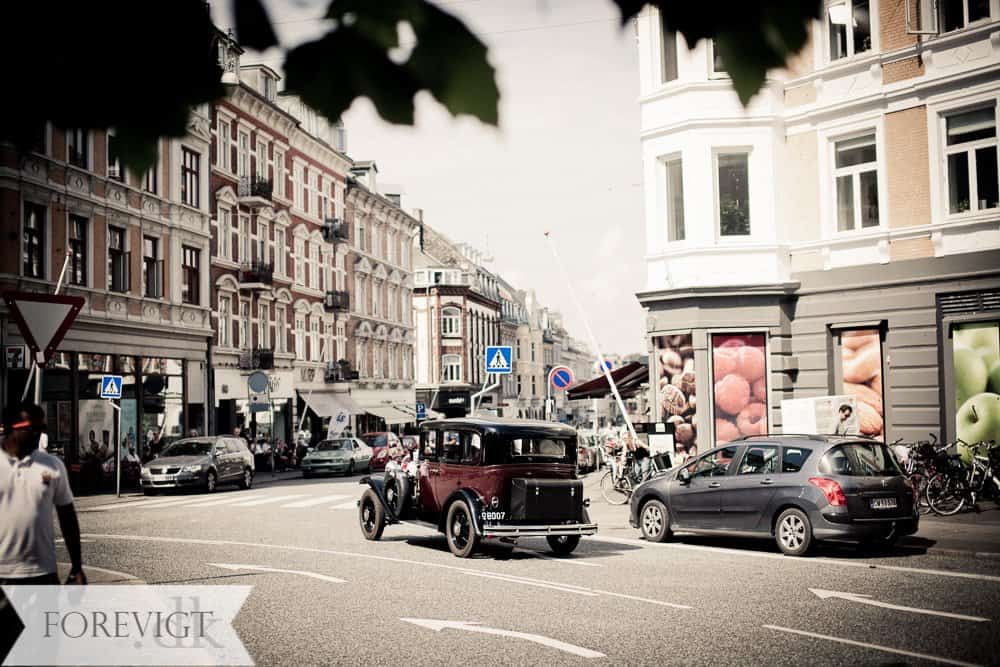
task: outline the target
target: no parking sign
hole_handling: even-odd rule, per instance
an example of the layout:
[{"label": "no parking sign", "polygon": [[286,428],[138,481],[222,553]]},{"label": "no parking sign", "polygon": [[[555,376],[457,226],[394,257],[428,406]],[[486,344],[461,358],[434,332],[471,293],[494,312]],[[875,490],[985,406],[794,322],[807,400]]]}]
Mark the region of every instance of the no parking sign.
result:
[{"label": "no parking sign", "polygon": [[572,371],[569,367],[563,366],[554,366],[550,372],[549,377],[549,381],[552,388],[556,390],[564,390],[572,384],[574,380],[574,376]]}]

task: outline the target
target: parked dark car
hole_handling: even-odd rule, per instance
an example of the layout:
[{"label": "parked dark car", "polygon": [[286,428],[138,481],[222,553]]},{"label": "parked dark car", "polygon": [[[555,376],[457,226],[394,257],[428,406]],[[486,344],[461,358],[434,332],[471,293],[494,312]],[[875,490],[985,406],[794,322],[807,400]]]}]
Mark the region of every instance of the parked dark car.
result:
[{"label": "parked dark car", "polygon": [[414,460],[403,469],[387,471],[385,478],[363,478],[362,483],[368,485],[359,502],[359,519],[364,537],[370,540],[379,540],[386,525],[406,520],[421,522],[445,534],[452,554],[468,558],[483,539],[498,538],[511,542],[523,537],[546,537],[550,547],[557,555],[567,555],[575,549],[582,535],[596,534],[597,526],[589,520],[582,482],[576,475],[576,430],[553,422],[481,418],[430,420],[421,424],[420,445]]},{"label": "parked dark car", "polygon": [[380,471],[385,469],[386,464],[390,459],[388,448],[394,447],[401,447],[401,443],[399,438],[395,433],[389,432],[369,432],[361,435],[361,439],[372,449],[372,459],[371,470],[376,470]]},{"label": "parked dark car", "polygon": [[174,441],[157,456],[141,468],[141,483],[144,494],[150,495],[159,490],[182,488],[200,488],[210,493],[215,491],[219,484],[236,483],[241,489],[249,489],[252,485],[255,468],[253,456],[242,438],[230,436],[205,436]]},{"label": "parked dark car", "polygon": [[665,541],[675,530],[721,534],[773,537],[784,554],[804,555],[817,539],[844,538],[876,543],[887,543],[918,531],[918,516],[914,490],[885,443],[856,437],[774,435],[752,437],[731,442],[646,481],[635,489],[631,501],[630,522],[649,541]]}]

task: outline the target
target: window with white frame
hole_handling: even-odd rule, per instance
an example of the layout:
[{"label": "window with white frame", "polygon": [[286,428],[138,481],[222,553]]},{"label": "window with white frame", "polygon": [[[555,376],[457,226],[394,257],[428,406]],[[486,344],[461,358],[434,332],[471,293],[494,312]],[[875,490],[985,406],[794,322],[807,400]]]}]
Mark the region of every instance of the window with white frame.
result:
[{"label": "window with white frame", "polygon": [[664,163],[665,171],[665,186],[668,241],[679,241],[685,239],[685,229],[682,161],[680,157],[666,159]]},{"label": "window with white frame", "polygon": [[336,324],[336,354],[334,359],[338,361],[345,358],[346,354],[346,324],[339,320]]},{"label": "window with white frame", "polygon": [[286,190],[285,157],[284,152],[275,146],[273,150],[273,190],[276,195],[282,198],[286,196],[285,188]]},{"label": "window with white frame", "polygon": [[378,281],[373,281],[372,290],[372,315],[375,317],[382,317],[383,314],[381,308],[381,299],[382,283]]},{"label": "window with white frame", "polygon": [[842,232],[879,226],[880,222],[878,192],[878,180],[876,138],[873,133],[858,137],[836,141],[834,145],[834,171],[837,217],[837,231]]},{"label": "window with white frame", "polygon": [[724,77],[728,75],[721,55],[713,38],[712,40],[709,40],[709,48],[711,72],[713,77]]},{"label": "window with white frame", "polygon": [[274,233],[274,255],[275,265],[274,269],[277,274],[281,276],[286,275],[286,257],[287,253],[285,228],[275,226]]},{"label": "window with white frame", "polygon": [[323,344],[322,359],[327,362],[336,360],[333,344],[333,325],[330,323],[324,323],[323,330]]},{"label": "window with white frame", "polygon": [[719,224],[718,234],[722,237],[750,236],[749,178],[748,153],[721,153],[716,156],[717,168],[717,189]]},{"label": "window with white frame", "polygon": [[660,12],[661,59],[661,83],[666,83],[677,79],[678,75],[678,62],[677,39],[676,32],[669,29],[666,24],[664,15]]},{"label": "window with white frame", "polygon": [[279,353],[285,353],[287,350],[287,331],[286,310],[284,305],[277,305],[275,308],[275,350]]},{"label": "window with white frame", "polygon": [[307,360],[305,345],[306,336],[305,323],[305,316],[302,314],[295,314],[295,354],[297,359],[302,360]]},{"label": "window with white frame", "polygon": [[461,355],[443,355],[441,359],[442,377],[443,382],[462,382]]},{"label": "window with white frame", "polygon": [[312,240],[309,244],[309,286],[313,289],[319,289],[319,261],[318,244]]},{"label": "window with white frame", "polygon": [[317,209],[318,217],[322,219],[330,215],[329,210],[329,196],[327,190],[329,184],[322,175],[318,176],[317,194],[318,204]]},{"label": "window with white frame", "polygon": [[294,242],[294,254],[293,258],[294,264],[294,282],[300,285],[304,284],[305,278],[305,241],[301,238],[296,238]]},{"label": "window with white frame", "polygon": [[220,207],[218,210],[219,226],[219,231],[217,243],[218,246],[217,251],[219,256],[224,259],[228,260],[232,260],[232,210],[227,207]]},{"label": "window with white frame", "polygon": [[372,343],[372,365],[374,377],[379,378],[383,377],[383,367],[382,360],[383,344],[377,341]]},{"label": "window with white frame", "polygon": [[219,115],[217,124],[216,141],[216,164],[222,169],[226,171],[231,171],[231,127],[229,121]]},{"label": "window with white frame", "polygon": [[446,307],[442,309],[441,332],[443,336],[461,336],[461,311],[455,307]]},{"label": "window with white frame", "polygon": [[389,284],[387,291],[387,318],[395,322],[398,318],[397,309],[396,290],[395,286]]},{"label": "window with white frame", "polygon": [[315,361],[319,361],[322,359],[320,347],[320,324],[319,317],[313,314],[310,318],[310,360]]},{"label": "window with white frame", "polygon": [[243,131],[238,132],[237,159],[237,175],[242,178],[249,176],[250,168],[250,136],[249,132]]},{"label": "window with white frame", "polygon": [[314,168],[310,167],[308,179],[304,179],[303,187],[304,191],[304,212],[315,214],[315,199],[314,199],[317,182],[317,173]]},{"label": "window with white frame", "polygon": [[998,180],[998,151],[996,105],[992,105],[945,116],[945,151],[947,166],[948,212],[953,214],[997,208],[1000,191]]},{"label": "window with white frame", "polygon": [[238,234],[238,246],[239,252],[238,261],[242,263],[250,261],[251,250],[250,219],[248,214],[240,214],[238,218],[239,225]]},{"label": "window with white frame", "polygon": [[365,314],[367,305],[364,278],[358,274],[355,279],[355,290],[356,294],[355,305],[355,310],[360,314]]},{"label": "window with white frame", "polygon": [[941,27],[943,32],[948,32],[965,28],[971,24],[990,19],[990,0],[939,0],[941,19]]},{"label": "window with white frame", "polygon": [[358,215],[358,219],[356,225],[356,246],[358,250],[364,251],[366,250],[365,241],[365,225],[360,215]]},{"label": "window with white frame", "polygon": [[258,339],[257,343],[258,347],[265,349],[270,349],[269,322],[269,311],[268,304],[262,302],[258,304]]},{"label": "window with white frame", "polygon": [[227,348],[231,347],[232,342],[231,338],[232,328],[232,300],[230,296],[226,295],[220,295],[219,299],[218,322],[218,344],[220,347]]},{"label": "window with white frame", "polygon": [[360,339],[356,341],[355,359],[356,369],[361,377],[367,377],[367,375],[366,342]]},{"label": "window with white frame", "polygon": [[322,268],[321,275],[322,279],[320,289],[323,291],[330,291],[334,289],[332,278],[332,267],[330,253],[324,249],[322,256]]},{"label": "window with white frame", "polygon": [[372,223],[370,246],[369,250],[370,254],[376,257],[381,257],[380,239],[379,235],[380,229],[379,230],[380,225]]},{"label": "window with white frame", "polygon": [[827,27],[830,62],[852,56],[871,50],[872,40],[870,0],[828,0],[826,8]]},{"label": "window with white frame", "polygon": [[266,180],[268,176],[268,142],[264,141],[259,135],[256,139],[256,169],[255,174],[258,180]]},{"label": "window with white frame", "polygon": [[293,205],[295,209],[303,210],[303,166],[298,163],[293,163],[293,175],[292,179],[293,195]]},{"label": "window with white frame", "polygon": [[246,300],[240,300],[240,310],[238,326],[238,344],[241,349],[245,349],[249,346],[250,330],[250,303]]}]

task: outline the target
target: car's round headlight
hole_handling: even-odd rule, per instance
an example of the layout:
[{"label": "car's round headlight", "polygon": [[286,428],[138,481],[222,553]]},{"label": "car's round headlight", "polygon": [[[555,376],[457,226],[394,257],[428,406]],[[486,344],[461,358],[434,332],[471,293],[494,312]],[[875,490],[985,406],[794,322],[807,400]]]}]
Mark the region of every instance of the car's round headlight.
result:
[{"label": "car's round headlight", "polygon": [[196,465],[191,465],[182,467],[182,472],[193,473],[199,472],[204,468],[203,464]]}]

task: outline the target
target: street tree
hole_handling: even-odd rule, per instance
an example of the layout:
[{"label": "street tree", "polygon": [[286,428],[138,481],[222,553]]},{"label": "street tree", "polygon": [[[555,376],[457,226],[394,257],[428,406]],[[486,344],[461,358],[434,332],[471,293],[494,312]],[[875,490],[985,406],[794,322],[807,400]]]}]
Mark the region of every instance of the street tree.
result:
[{"label": "street tree", "polygon": [[[107,0],[99,4],[62,0],[55,2],[6,2],[0,23],[0,49],[8,66],[6,103],[0,111],[0,137],[25,149],[37,145],[45,120],[61,127],[114,128],[122,162],[135,173],[143,173],[155,160],[157,139],[185,135],[190,108],[217,100],[225,94],[217,46],[220,35],[203,0]],[[396,124],[413,124],[415,94],[426,90],[453,115],[468,114],[487,124],[497,125],[500,93],[485,44],[458,18],[429,0],[332,0],[322,20],[330,27],[323,36],[284,51],[285,88],[327,118],[338,119],[359,96],[369,98],[382,118]],[[768,70],[781,67],[806,44],[808,21],[821,15],[819,0],[750,0],[692,3],[671,0],[609,0],[617,6],[624,27],[648,4],[657,6],[669,27],[683,35],[690,48],[702,39],[713,39],[735,89],[744,105],[763,87]],[[231,0],[237,39],[244,47],[261,51],[280,46],[273,24],[261,0]],[[415,39],[404,58],[400,58],[399,24],[408,23]]]}]

